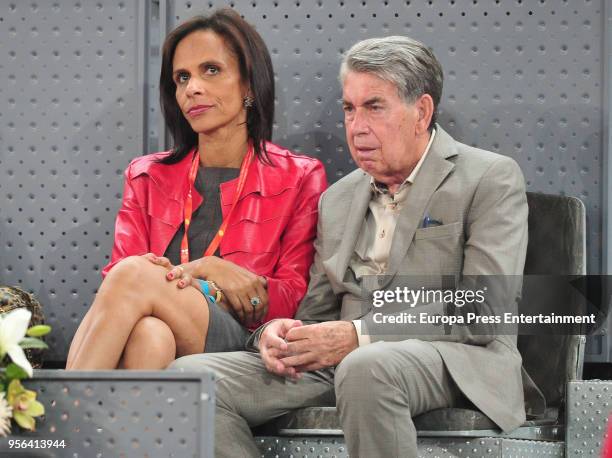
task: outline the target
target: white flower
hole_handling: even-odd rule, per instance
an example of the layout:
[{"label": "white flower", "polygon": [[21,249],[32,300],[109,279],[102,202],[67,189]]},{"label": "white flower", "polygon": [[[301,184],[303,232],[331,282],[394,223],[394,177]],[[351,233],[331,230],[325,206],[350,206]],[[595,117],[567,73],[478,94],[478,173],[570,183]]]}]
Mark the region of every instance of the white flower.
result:
[{"label": "white flower", "polygon": [[4,392],[0,392],[0,436],[5,437],[10,433],[11,420],[12,414],[12,409],[6,401]]},{"label": "white flower", "polygon": [[0,360],[8,353],[12,361],[26,371],[31,378],[33,374],[33,369],[26,357],[23,350],[18,344],[25,336],[30,321],[31,313],[28,309],[19,308],[0,316]]}]

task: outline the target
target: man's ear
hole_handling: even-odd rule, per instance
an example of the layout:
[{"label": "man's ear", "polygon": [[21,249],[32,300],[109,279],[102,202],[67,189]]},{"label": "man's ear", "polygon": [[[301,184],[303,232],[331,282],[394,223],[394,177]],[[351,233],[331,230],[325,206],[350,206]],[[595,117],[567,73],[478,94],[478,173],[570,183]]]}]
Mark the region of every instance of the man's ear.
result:
[{"label": "man's ear", "polygon": [[424,94],[420,97],[419,97],[415,103],[417,110],[418,115],[416,129],[418,134],[422,134],[427,131],[433,115],[434,109],[434,105],[432,97],[428,94]]}]

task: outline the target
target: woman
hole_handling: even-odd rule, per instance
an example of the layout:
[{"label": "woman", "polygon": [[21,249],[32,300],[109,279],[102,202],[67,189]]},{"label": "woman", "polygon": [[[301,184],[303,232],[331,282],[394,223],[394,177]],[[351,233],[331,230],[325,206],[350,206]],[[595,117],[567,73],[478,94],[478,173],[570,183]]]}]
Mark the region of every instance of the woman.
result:
[{"label": "woman", "polygon": [[292,317],[306,290],[316,228],[318,198],[327,185],[322,164],[315,159],[297,155],[270,143],[274,106],[274,81],[270,56],[258,33],[232,9],[222,9],[207,17],[195,17],[173,30],[166,38],[163,49],[160,88],[162,111],[176,146],[170,151],[136,158],[127,168],[122,206],[117,217],[112,262],[102,271],[105,278],[91,307],[75,334],[68,356],[67,369],[106,369],[110,368],[161,369],[177,357],[204,351],[229,351],[242,349],[253,327],[276,317]]}]

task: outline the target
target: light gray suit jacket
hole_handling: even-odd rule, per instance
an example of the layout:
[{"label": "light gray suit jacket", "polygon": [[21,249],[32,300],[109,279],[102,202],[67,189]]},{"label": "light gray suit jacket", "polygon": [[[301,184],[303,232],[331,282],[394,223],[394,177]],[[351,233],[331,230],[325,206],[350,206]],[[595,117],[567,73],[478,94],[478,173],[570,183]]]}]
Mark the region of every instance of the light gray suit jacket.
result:
[{"label": "light gray suit jacket", "polygon": [[[386,279],[380,285],[390,289],[398,275],[522,275],[527,245],[527,219],[528,213],[523,176],[516,162],[507,157],[471,147],[457,142],[437,125],[435,138],[418,174],[401,211],[393,238]],[[370,202],[370,177],[358,169],[330,187],[321,197],[315,260],[311,269],[309,287],[296,315],[297,320],[314,321],[369,319],[374,311],[363,307],[364,290],[348,266]],[[522,369],[522,361],[516,347],[516,335],[472,334],[469,328],[454,326],[450,335],[371,335],[371,341],[403,340],[413,338],[428,340],[437,348],[456,384],[471,401],[505,431],[513,429],[525,421],[523,385],[532,383]],[[444,224],[434,227],[421,227],[425,214]],[[534,386],[528,386],[530,392],[538,391]],[[508,304],[508,311],[512,311],[515,304]]]}]

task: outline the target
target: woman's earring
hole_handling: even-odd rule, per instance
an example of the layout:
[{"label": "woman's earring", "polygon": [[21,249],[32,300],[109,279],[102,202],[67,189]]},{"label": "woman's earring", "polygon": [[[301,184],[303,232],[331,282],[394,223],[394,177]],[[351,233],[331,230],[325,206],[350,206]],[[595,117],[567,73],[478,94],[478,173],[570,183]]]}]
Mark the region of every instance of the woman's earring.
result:
[{"label": "woman's earring", "polygon": [[246,95],[243,100],[243,104],[245,108],[249,108],[253,106],[254,99],[249,95]]}]

